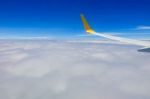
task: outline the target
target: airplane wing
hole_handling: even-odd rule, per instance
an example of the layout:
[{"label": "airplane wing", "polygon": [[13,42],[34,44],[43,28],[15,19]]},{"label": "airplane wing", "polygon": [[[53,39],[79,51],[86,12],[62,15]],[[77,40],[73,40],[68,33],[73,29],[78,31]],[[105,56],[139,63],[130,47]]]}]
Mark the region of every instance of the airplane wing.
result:
[{"label": "airplane wing", "polygon": [[150,52],[150,42],[146,41],[143,41],[131,39],[121,37],[109,35],[108,34],[95,32],[89,25],[84,16],[85,15],[81,15],[81,19],[82,21],[86,32],[90,34],[99,36],[107,38],[113,40],[119,41],[125,43],[136,45],[137,45],[141,46],[146,47],[137,51],[145,51],[146,48],[146,52],[147,51]]}]

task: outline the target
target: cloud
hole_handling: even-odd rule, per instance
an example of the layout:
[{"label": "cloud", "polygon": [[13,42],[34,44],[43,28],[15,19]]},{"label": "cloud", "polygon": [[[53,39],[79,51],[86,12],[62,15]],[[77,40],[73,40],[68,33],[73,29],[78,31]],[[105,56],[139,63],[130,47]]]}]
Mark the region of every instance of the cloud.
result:
[{"label": "cloud", "polygon": [[139,26],[135,29],[138,30],[150,30],[150,26]]},{"label": "cloud", "polygon": [[89,34],[79,34],[81,35],[77,35],[77,37],[88,37],[92,35]]},{"label": "cloud", "polygon": [[0,40],[0,45],[0,99],[57,99],[99,99],[103,98],[108,99],[150,99],[150,76],[149,78],[150,72],[150,54],[137,52],[138,46],[124,45],[120,43],[116,43],[111,41],[99,41],[89,42],[76,41],[42,40],[21,40],[17,41],[13,40]]}]

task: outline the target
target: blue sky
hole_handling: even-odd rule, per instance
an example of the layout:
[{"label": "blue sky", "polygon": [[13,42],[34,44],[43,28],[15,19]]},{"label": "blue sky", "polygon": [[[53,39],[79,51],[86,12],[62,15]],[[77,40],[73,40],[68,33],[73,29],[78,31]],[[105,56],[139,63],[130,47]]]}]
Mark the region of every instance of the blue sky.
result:
[{"label": "blue sky", "polygon": [[144,38],[149,36],[150,28],[149,30],[150,22],[150,10],[149,12],[150,6],[150,0],[0,0],[0,34],[1,38],[27,37],[75,37],[75,36],[84,34],[83,26],[82,26],[79,15],[82,13],[84,14],[93,28],[97,31],[108,32],[113,32],[117,34],[115,35],[132,36],[140,37]]}]

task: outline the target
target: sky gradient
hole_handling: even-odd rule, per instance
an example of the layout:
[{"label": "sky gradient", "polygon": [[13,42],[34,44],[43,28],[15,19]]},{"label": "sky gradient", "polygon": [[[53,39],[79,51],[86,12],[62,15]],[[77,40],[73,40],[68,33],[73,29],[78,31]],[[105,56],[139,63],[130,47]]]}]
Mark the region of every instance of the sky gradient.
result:
[{"label": "sky gradient", "polygon": [[[25,37],[73,37],[75,36],[84,34],[84,30],[80,20],[80,14],[83,13],[96,31],[109,32],[114,32],[121,33],[121,35],[127,36],[131,36],[131,32],[132,33],[134,33],[132,36],[143,35],[141,36],[146,37],[149,35],[150,17],[150,10],[149,12],[150,6],[150,1],[148,0],[1,0],[0,3],[0,34],[1,38]],[[144,27],[149,27],[147,28],[142,28]]]}]

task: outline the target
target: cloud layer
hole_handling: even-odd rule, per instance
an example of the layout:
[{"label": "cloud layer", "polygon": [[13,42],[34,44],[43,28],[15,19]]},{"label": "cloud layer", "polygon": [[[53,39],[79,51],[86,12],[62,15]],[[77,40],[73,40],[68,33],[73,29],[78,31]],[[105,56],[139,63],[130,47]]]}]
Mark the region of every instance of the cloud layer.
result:
[{"label": "cloud layer", "polygon": [[17,41],[5,40],[1,40],[0,43],[0,99],[150,99],[150,54],[137,52],[138,47],[136,46],[117,44],[108,41],[96,42],[85,42],[80,41],[76,42],[66,41],[39,40],[23,40]]}]

